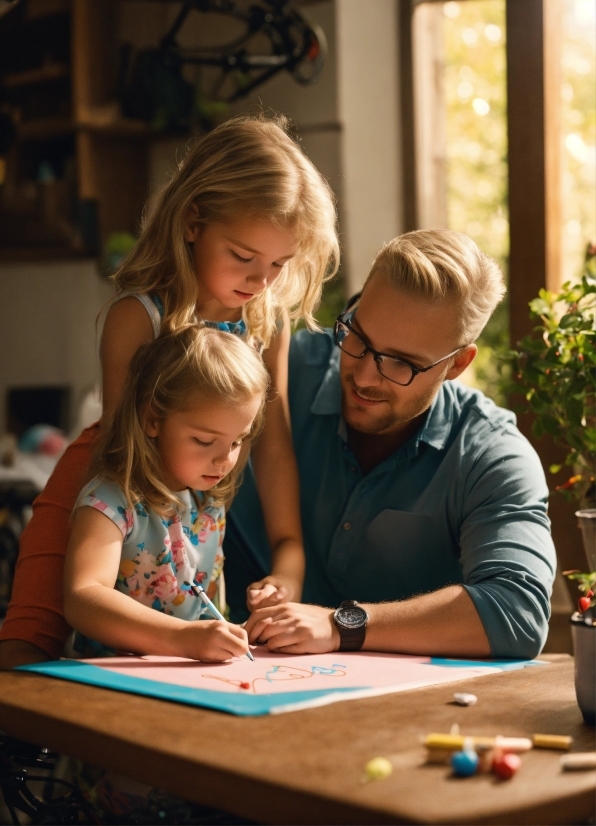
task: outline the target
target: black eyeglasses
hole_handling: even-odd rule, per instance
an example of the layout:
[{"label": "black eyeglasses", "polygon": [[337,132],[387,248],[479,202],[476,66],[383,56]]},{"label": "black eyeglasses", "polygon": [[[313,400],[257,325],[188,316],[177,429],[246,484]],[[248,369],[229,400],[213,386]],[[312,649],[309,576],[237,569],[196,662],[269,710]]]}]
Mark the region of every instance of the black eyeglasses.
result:
[{"label": "black eyeglasses", "polygon": [[351,317],[354,311],[353,307],[361,296],[359,295],[350,300],[346,310],[337,318],[334,329],[334,340],[341,350],[351,357],[362,359],[368,352],[372,354],[380,375],[392,382],[402,386],[408,386],[419,373],[424,373],[445,361],[467,346],[463,345],[451,353],[432,364],[422,368],[418,367],[403,359],[380,352],[371,347],[353,328],[351,322]]}]

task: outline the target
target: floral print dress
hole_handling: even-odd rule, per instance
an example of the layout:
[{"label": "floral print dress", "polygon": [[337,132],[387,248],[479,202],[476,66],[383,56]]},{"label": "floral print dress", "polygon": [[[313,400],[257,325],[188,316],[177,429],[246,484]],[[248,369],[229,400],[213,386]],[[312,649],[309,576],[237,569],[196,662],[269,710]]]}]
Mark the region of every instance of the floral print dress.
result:
[{"label": "floral print dress", "polygon": [[[225,530],[225,512],[223,506],[215,506],[206,502],[201,491],[194,492],[202,508],[198,509],[194,498],[188,490],[178,493],[185,507],[168,519],[139,504],[129,509],[120,486],[108,481],[95,479],[82,490],[75,508],[88,506],[100,511],[121,530],[123,538],[120,566],[115,588],[146,606],[172,616],[191,621],[199,619],[206,611],[206,618],[212,618],[201,601],[189,590],[188,583],[201,584],[211,598],[216,596],[218,582],[223,566],[222,544]],[[74,642],[74,650],[78,656],[114,655],[114,651],[77,633]]]}]

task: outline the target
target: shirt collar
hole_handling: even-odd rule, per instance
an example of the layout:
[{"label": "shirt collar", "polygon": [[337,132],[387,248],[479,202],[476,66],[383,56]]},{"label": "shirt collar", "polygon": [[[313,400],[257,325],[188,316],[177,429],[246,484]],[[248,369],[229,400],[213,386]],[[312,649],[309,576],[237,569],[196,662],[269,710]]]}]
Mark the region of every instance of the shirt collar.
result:
[{"label": "shirt collar", "polygon": [[[453,405],[443,383],[429,410],[424,423],[414,438],[416,450],[422,441],[438,450],[444,449],[452,429],[453,423]],[[339,350],[336,346],[331,353],[328,367],[311,407],[311,413],[315,415],[336,415],[341,416],[341,387],[339,371]]]},{"label": "shirt collar", "polygon": [[339,348],[335,347],[330,354],[329,365],[311,407],[311,413],[318,415],[341,415],[341,388],[339,372]]},{"label": "shirt collar", "polygon": [[453,404],[451,403],[449,395],[446,391],[446,383],[443,382],[435,398],[432,403],[422,427],[415,437],[417,444],[422,441],[426,443],[437,450],[441,450],[445,448],[453,425]]}]

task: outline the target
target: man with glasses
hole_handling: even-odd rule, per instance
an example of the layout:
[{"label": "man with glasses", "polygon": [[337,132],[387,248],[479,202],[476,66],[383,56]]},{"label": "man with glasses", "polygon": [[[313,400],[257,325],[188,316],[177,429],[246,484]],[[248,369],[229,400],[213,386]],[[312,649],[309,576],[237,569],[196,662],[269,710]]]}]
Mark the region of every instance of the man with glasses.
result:
[{"label": "man with glasses", "polygon": [[467,236],[444,230],[406,233],[379,251],[363,290],[338,318],[333,332],[295,334],[290,355],[289,394],[294,442],[300,472],[302,517],[307,565],[302,604],[276,602],[275,582],[267,579],[268,548],[258,497],[250,469],[230,512],[225,546],[227,583],[233,619],[241,619],[246,585],[253,610],[246,625],[250,638],[282,653],[319,653],[337,650],[368,650],[470,657],[532,657],[538,654],[546,637],[555,560],[546,507],[548,491],[538,456],[516,428],[513,414],[496,406],[481,393],[456,381],[477,355],[475,341],[505,292],[501,271]]}]

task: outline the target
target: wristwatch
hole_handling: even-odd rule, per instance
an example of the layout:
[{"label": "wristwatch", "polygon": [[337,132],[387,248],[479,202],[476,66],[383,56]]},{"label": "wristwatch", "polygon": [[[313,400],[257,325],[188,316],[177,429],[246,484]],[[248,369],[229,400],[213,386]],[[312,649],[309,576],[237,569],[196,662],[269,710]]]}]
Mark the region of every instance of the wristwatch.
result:
[{"label": "wristwatch", "polygon": [[333,620],[339,631],[340,637],[340,651],[357,651],[361,649],[365,639],[367,623],[369,617],[367,612],[354,600],[348,600],[342,602],[333,615]]}]

